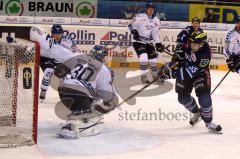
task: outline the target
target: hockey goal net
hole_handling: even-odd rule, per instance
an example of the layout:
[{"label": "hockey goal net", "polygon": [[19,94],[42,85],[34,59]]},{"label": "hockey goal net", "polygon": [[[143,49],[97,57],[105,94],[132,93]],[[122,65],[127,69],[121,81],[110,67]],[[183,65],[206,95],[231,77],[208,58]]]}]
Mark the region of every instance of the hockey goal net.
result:
[{"label": "hockey goal net", "polygon": [[28,41],[20,39],[16,39],[16,43],[7,43],[0,40],[0,147],[14,147],[26,145],[31,145],[37,143],[37,129],[38,95],[38,89],[39,67],[39,45],[35,43]]}]

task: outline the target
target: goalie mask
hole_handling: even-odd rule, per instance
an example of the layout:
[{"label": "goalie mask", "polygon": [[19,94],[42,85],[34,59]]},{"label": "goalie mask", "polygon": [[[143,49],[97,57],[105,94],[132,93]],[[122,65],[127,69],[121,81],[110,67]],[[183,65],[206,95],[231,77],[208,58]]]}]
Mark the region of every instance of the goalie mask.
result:
[{"label": "goalie mask", "polygon": [[207,34],[203,32],[199,31],[194,31],[196,32],[193,32],[189,39],[191,44],[191,49],[194,51],[192,52],[197,52],[206,42],[207,38]]},{"label": "goalie mask", "polygon": [[89,54],[89,55],[93,57],[97,60],[101,62],[103,62],[106,55],[107,57],[108,53],[108,52],[106,47],[102,45],[95,45],[91,50]]}]

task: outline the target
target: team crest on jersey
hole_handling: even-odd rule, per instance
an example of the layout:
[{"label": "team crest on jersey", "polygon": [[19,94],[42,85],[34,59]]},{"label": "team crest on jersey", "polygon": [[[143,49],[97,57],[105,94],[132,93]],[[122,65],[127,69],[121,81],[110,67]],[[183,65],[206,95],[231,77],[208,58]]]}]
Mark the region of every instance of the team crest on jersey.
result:
[{"label": "team crest on jersey", "polygon": [[209,59],[201,59],[200,65],[198,66],[203,67],[204,67],[208,65],[209,61]]},{"label": "team crest on jersey", "polygon": [[197,61],[195,53],[191,53],[191,59],[194,63],[195,62]]}]

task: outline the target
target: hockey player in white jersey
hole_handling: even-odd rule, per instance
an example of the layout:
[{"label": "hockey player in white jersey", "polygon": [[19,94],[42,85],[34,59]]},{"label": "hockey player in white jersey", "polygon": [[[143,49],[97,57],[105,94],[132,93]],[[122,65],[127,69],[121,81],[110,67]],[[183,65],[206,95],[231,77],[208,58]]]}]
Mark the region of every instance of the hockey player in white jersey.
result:
[{"label": "hockey player in white jersey", "polygon": [[[41,52],[40,65],[44,73],[40,88],[41,88],[40,97],[41,100],[44,100],[46,96],[46,93],[50,84],[51,78],[54,72],[54,68],[58,65],[58,62],[53,58],[49,58],[49,52],[46,50],[41,49]],[[42,34],[46,39],[47,40],[52,40],[57,43],[75,52],[77,48],[73,40],[65,35],[63,35],[63,30],[62,26],[58,24],[54,24],[51,29],[51,35],[47,34]]]},{"label": "hockey player in white jersey", "polygon": [[[160,20],[155,15],[155,5],[152,3],[147,3],[145,8],[147,12],[137,14],[132,20],[131,25],[130,23],[129,28],[130,30],[133,35],[133,40],[134,38],[135,42],[133,42],[133,46],[139,58],[141,75],[141,82],[145,84],[149,83],[147,76],[148,62],[150,63],[151,71],[153,78],[153,80],[158,78],[157,75],[158,70],[157,65],[157,57],[158,55],[156,51],[157,49],[157,51],[161,53],[162,52],[164,48],[162,44],[160,42],[160,34],[159,36],[160,28]],[[157,84],[165,82],[161,79],[157,80]],[[156,50],[155,49],[156,46]]]},{"label": "hockey player in white jersey", "polygon": [[235,27],[228,32],[226,37],[225,40],[225,46],[224,53],[227,58],[226,61],[228,65],[228,67],[230,71],[240,73],[240,17],[238,17],[236,21],[236,23]]},{"label": "hockey player in white jersey", "polygon": [[47,40],[40,35],[38,35],[38,32],[33,29],[31,31],[31,40],[36,41],[39,43],[42,49],[49,51],[49,58],[56,59],[59,63],[54,72],[57,77],[61,79],[60,84],[58,90],[60,99],[64,105],[71,113],[67,117],[68,121],[66,125],[61,128],[57,133],[60,137],[71,139],[74,139],[80,136],[88,136],[100,134],[103,128],[103,114],[108,113],[116,107],[118,103],[118,98],[116,90],[113,84],[114,75],[112,70],[106,66],[103,62],[104,57],[107,55],[107,51],[105,47],[97,45],[93,47],[89,54],[77,53],[73,55],[72,51],[52,41]]}]

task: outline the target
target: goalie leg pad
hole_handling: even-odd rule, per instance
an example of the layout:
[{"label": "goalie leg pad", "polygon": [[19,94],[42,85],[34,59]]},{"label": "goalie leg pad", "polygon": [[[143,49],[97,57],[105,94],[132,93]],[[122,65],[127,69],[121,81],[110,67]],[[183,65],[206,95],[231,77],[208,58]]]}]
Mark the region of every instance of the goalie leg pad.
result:
[{"label": "goalie leg pad", "polygon": [[81,120],[74,120],[70,121],[64,126],[59,130],[56,131],[56,133],[59,137],[67,139],[76,139],[79,137],[83,137],[94,136],[100,134],[103,130],[104,129],[103,124],[103,116],[95,116],[97,117],[89,118],[84,118]]},{"label": "goalie leg pad", "polygon": [[89,97],[86,93],[70,88],[62,87],[60,87],[58,88],[59,96],[62,102],[67,108],[73,112],[85,111],[85,110],[89,109],[91,104],[92,104],[93,100],[93,98]]}]

